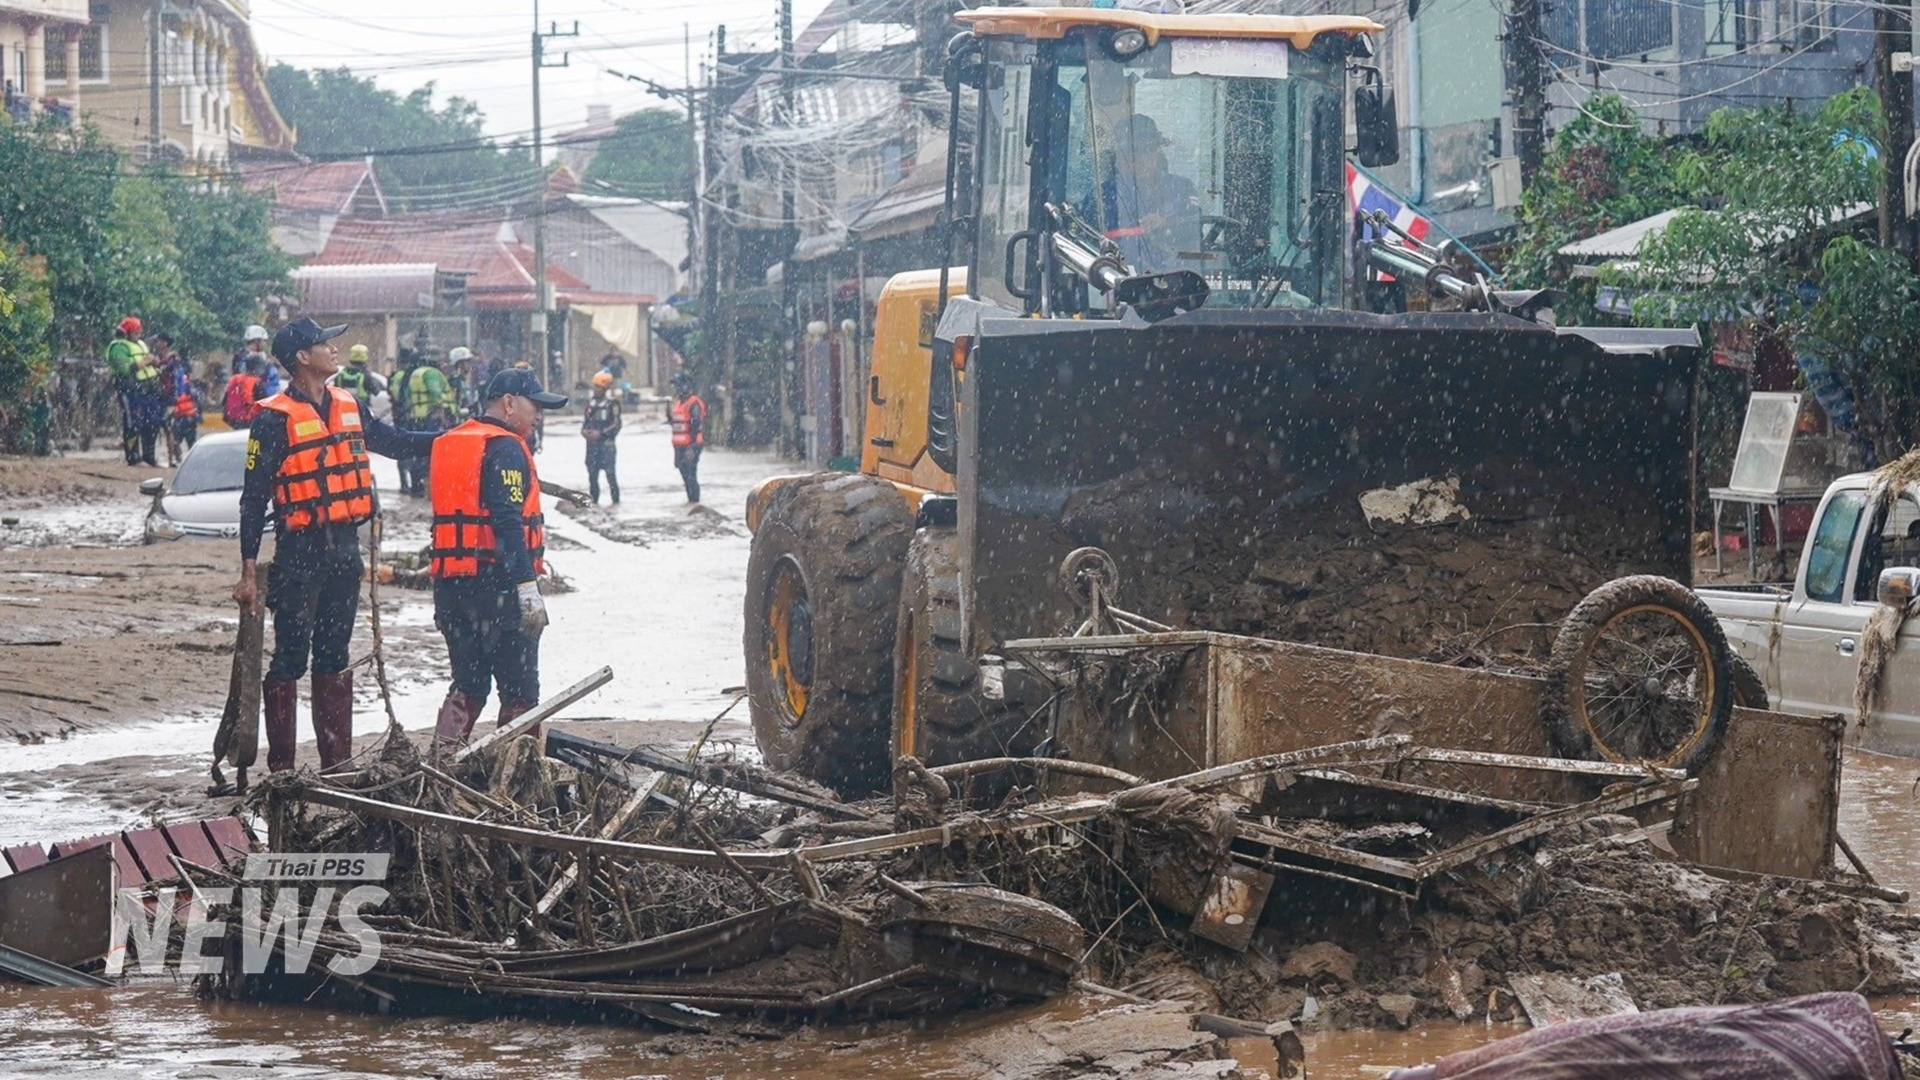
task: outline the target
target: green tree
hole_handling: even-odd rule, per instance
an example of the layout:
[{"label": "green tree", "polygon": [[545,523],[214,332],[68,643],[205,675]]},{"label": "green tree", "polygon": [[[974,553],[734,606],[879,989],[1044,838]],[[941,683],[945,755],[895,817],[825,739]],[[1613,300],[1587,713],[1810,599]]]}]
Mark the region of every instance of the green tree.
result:
[{"label": "green tree", "polygon": [[28,257],[24,252],[0,244],[0,443],[18,444],[24,433],[19,422],[33,395],[44,385],[51,363],[50,332],[53,321],[53,307],[45,270],[39,260]]},{"label": "green tree", "polygon": [[626,114],[616,119],[614,132],[602,141],[583,178],[606,186],[621,194],[659,198],[685,199],[694,182],[697,152],[683,112],[653,107]]},{"label": "green tree", "polygon": [[1644,133],[1636,112],[1615,94],[1591,98],[1582,112],[1557,132],[1537,180],[1522,194],[1519,239],[1506,270],[1515,287],[1560,289],[1569,298],[1561,312],[1567,321],[1588,321],[1594,314],[1593,280],[1569,278],[1556,253],[1564,245],[1683,204],[1686,196],[1667,146]]},{"label": "green tree", "polygon": [[120,163],[119,155],[92,130],[69,132],[46,125],[35,127],[0,122],[0,239],[41,258],[51,290],[55,320],[49,332],[51,345],[59,352],[96,355],[107,339],[123,298],[115,296],[105,272],[104,257],[115,243],[111,233]]},{"label": "green tree", "polygon": [[282,115],[296,128],[299,151],[320,158],[347,158],[376,151],[374,169],[388,198],[412,209],[470,205],[479,199],[497,203],[525,191],[513,182],[532,183],[530,157],[523,148],[495,149],[484,135],[485,116],[474,102],[454,95],[437,104],[432,82],[403,96],[356,75],[348,68],[305,70],[279,62],[267,71],[268,88]]},{"label": "green tree", "polygon": [[247,325],[262,321],[265,298],[284,291],[296,261],[280,250],[271,240],[271,202],[236,188],[221,190],[199,186],[165,202],[185,283],[191,296],[207,317],[181,330],[195,336],[178,338],[181,344],[198,351],[234,346]]},{"label": "green tree", "polygon": [[1885,461],[1910,449],[1920,431],[1913,408],[1920,375],[1920,284],[1904,257],[1848,234],[1845,215],[1877,198],[1883,170],[1885,121],[1877,97],[1862,87],[1837,96],[1812,113],[1783,108],[1723,109],[1708,117],[1703,148],[1683,153],[1675,174],[1714,209],[1682,211],[1663,232],[1643,244],[1631,269],[1610,271],[1606,279],[1639,290],[1634,315],[1643,324],[1755,322],[1788,336],[1797,352],[1826,364],[1852,397],[1861,434]]}]

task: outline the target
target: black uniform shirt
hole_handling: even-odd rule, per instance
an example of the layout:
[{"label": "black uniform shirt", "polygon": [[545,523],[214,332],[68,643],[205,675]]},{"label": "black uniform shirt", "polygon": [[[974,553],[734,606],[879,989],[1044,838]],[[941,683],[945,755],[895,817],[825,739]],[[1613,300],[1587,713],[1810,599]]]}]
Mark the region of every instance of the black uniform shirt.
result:
[{"label": "black uniform shirt", "polygon": [[[435,580],[436,605],[515,589],[517,585],[537,580],[524,528],[519,526],[535,475],[521,440],[496,438],[488,441],[482,460],[481,501],[492,517],[496,542],[494,561],[482,564],[477,577]],[[484,416],[478,421],[510,430],[503,421]]]},{"label": "black uniform shirt", "polygon": [[[262,409],[251,424],[241,508],[240,535],[242,559],[257,559],[275,478],[288,451],[287,417],[278,411]],[[365,444],[370,452],[397,458],[427,455],[437,433],[402,432],[362,411],[362,421]],[[350,548],[358,546],[353,528],[344,525],[324,526],[279,536],[276,558],[297,551],[344,546]],[[323,423],[331,424],[333,401],[330,393],[316,404],[289,387],[288,395],[313,406]]]}]

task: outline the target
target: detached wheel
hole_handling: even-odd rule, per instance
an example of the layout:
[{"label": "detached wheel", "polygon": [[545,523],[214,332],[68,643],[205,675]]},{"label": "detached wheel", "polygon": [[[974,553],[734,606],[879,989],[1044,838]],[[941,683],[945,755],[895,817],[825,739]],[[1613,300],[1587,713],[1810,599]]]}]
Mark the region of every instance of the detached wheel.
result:
[{"label": "detached wheel", "polygon": [[836,474],[800,480],[773,496],[754,538],[748,566],[744,640],[750,711],[757,744],[770,766],[799,773],[846,793],[881,788],[890,774],[887,737],[896,613],[910,524],[903,499],[891,485],[868,476]]},{"label": "detached wheel", "polygon": [[1566,618],[1556,638],[1548,665],[1543,718],[1556,748],[1567,757],[1625,762],[1644,762],[1694,773],[1710,758],[1724,733],[1736,695],[1733,658],[1719,623],[1701,599],[1681,583],[1652,574],[1614,580],[1589,594]]},{"label": "detached wheel", "polygon": [[1020,752],[1005,744],[1014,732],[1005,729],[1012,714],[981,694],[977,658],[963,633],[959,537],[952,529],[934,527],[918,529],[910,543],[901,591],[895,660],[892,746],[894,758],[910,754],[933,766]]}]

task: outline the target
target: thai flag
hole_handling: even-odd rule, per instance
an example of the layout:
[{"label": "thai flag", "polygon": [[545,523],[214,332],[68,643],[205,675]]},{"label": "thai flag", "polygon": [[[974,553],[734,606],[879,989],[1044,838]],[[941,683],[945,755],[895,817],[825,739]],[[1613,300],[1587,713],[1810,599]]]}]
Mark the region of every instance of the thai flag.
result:
[{"label": "thai flag", "polygon": [[[1346,181],[1352,213],[1356,220],[1361,213],[1385,212],[1388,218],[1413,237],[1424,243],[1432,227],[1431,222],[1377,184],[1348,161],[1346,165]],[[1363,223],[1360,227],[1361,239],[1375,239],[1375,227]],[[1400,242],[1389,234],[1387,238],[1390,242]]]}]

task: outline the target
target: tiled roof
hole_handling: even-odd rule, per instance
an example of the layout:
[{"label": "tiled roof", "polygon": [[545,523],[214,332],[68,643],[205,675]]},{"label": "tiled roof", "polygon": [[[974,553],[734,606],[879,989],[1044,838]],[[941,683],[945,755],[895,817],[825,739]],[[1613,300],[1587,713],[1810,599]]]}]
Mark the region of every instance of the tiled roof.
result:
[{"label": "tiled roof", "polygon": [[[511,223],[502,219],[477,220],[470,214],[420,214],[377,219],[341,218],[322,252],[308,264],[312,266],[372,265],[402,263],[432,263],[442,270],[467,274],[467,302],[476,309],[529,310],[535,308],[533,252],[520,242]],[[547,278],[560,303],[652,303],[654,297],[595,292],[586,281],[549,261]]]},{"label": "tiled roof", "polygon": [[287,210],[337,214],[348,213],[363,185],[372,185],[372,191],[381,206],[385,205],[370,167],[364,160],[296,165],[270,165],[244,173],[240,183],[249,192],[273,197],[277,207]]}]

